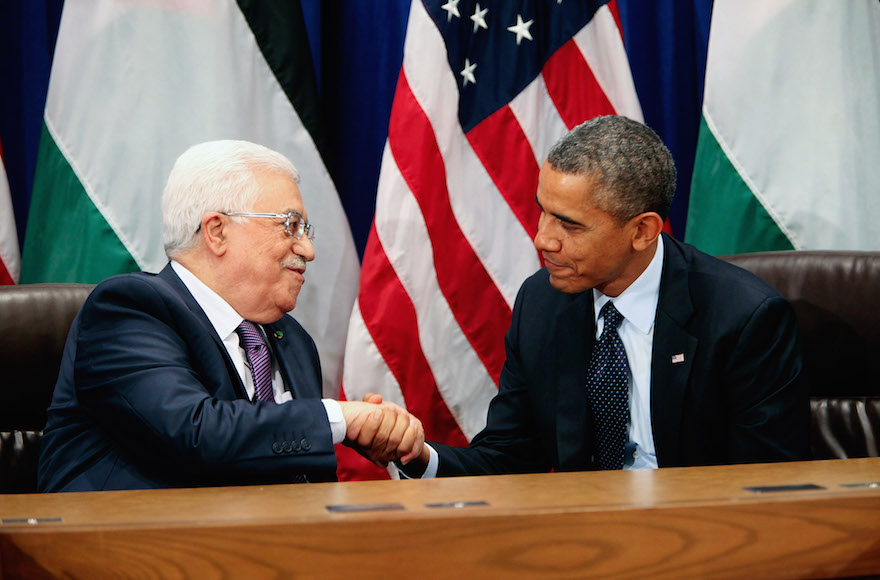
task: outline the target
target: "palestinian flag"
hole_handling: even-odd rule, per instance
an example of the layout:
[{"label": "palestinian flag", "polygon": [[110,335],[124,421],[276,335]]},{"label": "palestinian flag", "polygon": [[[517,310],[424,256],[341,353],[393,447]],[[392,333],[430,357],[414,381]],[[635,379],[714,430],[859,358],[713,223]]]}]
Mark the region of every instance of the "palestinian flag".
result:
[{"label": "palestinian flag", "polygon": [[707,252],[721,254],[781,249],[880,249],[876,224],[880,222],[880,3],[876,0],[825,1],[821,0],[752,0],[715,3],[712,16],[703,110],[685,238]]},{"label": "palestinian flag", "polygon": [[348,318],[357,290],[359,264],[347,220],[320,153],[317,119],[317,89],[301,7],[297,1],[215,0],[81,0],[65,3],[53,63],[23,256],[22,282],[97,282],[113,274],[137,270],[158,271],[166,264],[162,241],[160,201],[166,179],[176,157],[193,144],[216,139],[246,139],[273,148],[290,158],[303,176],[300,186],[311,221],[317,225],[316,260],[309,269],[309,280],[301,293],[295,315],[315,340],[321,354],[326,394],[338,392]]}]

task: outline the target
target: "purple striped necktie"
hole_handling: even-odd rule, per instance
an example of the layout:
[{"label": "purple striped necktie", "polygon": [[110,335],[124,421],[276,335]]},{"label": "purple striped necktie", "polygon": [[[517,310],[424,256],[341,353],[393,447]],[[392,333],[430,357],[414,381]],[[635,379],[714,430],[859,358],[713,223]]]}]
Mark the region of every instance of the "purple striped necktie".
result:
[{"label": "purple striped necktie", "polygon": [[274,395],[271,376],[271,360],[267,346],[258,327],[253,323],[247,320],[243,320],[236,330],[239,336],[251,368],[257,400],[274,402]]}]

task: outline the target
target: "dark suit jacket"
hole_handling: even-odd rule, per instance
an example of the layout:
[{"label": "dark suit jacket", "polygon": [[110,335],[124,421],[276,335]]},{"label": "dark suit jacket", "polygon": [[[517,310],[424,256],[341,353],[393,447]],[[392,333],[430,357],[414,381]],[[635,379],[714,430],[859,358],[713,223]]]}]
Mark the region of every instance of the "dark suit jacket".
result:
[{"label": "dark suit jacket", "polygon": [[[810,414],[807,387],[800,377],[802,365],[795,316],[789,303],[758,277],[664,235],[665,254],[653,340],[651,383],[651,418],[658,463],[660,467],[767,461],[808,458]],[[440,456],[439,475],[585,470],[594,469],[593,421],[585,389],[587,366],[595,339],[592,290],[571,296],[552,289],[547,271],[543,269],[524,282],[515,303],[511,325],[505,340],[507,358],[499,381],[499,393],[490,404],[486,428],[474,438],[469,447],[458,449],[432,443]],[[672,356],[683,353],[684,362],[672,363]]]},{"label": "dark suit jacket", "polygon": [[321,374],[316,346],[302,327],[288,316],[264,328],[288,389],[292,390],[294,401],[278,405],[264,402],[251,403],[222,342],[197,302],[169,265],[158,275],[139,273],[112,277],[98,285],[82,308],[70,330],[41,445],[39,484],[42,491],[76,491],[289,482],[300,474],[312,481],[335,480],[336,462],[329,423],[321,398]]}]

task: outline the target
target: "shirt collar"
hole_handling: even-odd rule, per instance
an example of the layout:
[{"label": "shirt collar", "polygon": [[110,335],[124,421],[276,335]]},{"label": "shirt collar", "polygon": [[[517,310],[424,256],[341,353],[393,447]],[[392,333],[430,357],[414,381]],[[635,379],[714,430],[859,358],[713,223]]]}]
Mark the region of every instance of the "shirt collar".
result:
[{"label": "shirt collar", "polygon": [[236,312],[230,305],[181,264],[173,259],[170,266],[182,281],[206,315],[220,338],[224,340],[230,336],[243,321],[243,317]]},{"label": "shirt collar", "polygon": [[627,321],[631,322],[634,326],[644,334],[648,334],[652,330],[659,298],[659,291],[664,255],[664,248],[662,234],[659,238],[654,255],[648,266],[636,280],[617,297],[611,298],[593,288],[595,323],[603,305],[610,300]]}]

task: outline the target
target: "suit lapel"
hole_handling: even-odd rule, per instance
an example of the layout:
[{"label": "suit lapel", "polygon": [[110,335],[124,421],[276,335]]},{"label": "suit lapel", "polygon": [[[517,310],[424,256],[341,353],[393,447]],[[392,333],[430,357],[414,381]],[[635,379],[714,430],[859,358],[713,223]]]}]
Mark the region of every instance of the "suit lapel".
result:
[{"label": "suit lapel", "polygon": [[563,470],[583,469],[590,465],[591,444],[592,438],[587,436],[593,431],[591,414],[588,407],[585,385],[588,361],[595,341],[593,318],[592,293],[588,291],[578,296],[559,314],[548,354],[555,352],[556,364],[552,366],[550,381],[551,388],[555,387],[557,419],[556,427],[559,468]]},{"label": "suit lapel", "polygon": [[275,323],[264,326],[269,342],[278,364],[285,385],[294,398],[314,398],[316,392],[321,394],[321,385],[315,386],[313,379],[314,373],[307,370],[309,366],[303,357],[306,357],[309,350],[300,337],[294,332],[292,327],[284,323],[284,319]]},{"label": "suit lapel", "polygon": [[698,343],[698,339],[686,331],[686,325],[693,313],[693,305],[690,298],[687,264],[674,240],[664,235],[665,256],[653,337],[651,383],[651,411],[653,436],[659,466],[678,465],[679,459],[681,418],[686,389]]},{"label": "suit lapel", "polygon": [[[239,398],[248,399],[247,394],[244,386],[222,340],[217,333],[207,316],[181,279],[177,276],[169,262],[158,275],[158,278],[165,282],[181,299],[193,315],[200,321],[207,335],[211,337],[217,348],[220,352],[225,362],[228,374],[232,382],[233,390],[229,392],[224,392],[226,387],[222,386],[213,395],[218,398],[227,399]],[[194,355],[208,361],[208,356],[202,356],[199,352]]]}]

